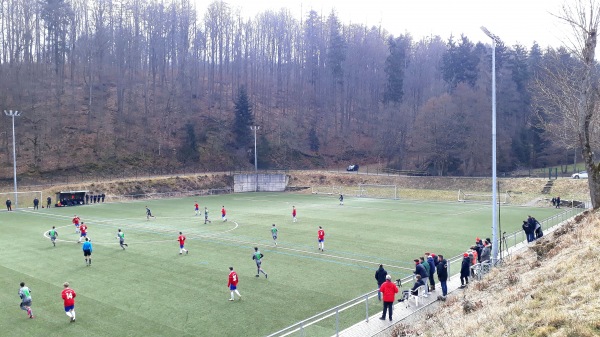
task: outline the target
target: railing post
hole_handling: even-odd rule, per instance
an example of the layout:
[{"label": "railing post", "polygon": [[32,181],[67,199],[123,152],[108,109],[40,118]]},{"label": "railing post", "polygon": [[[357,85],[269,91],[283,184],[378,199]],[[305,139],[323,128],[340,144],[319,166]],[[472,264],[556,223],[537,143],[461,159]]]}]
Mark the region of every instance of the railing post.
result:
[{"label": "railing post", "polygon": [[366,311],[366,321],[368,324],[369,320],[369,316],[368,299],[368,295],[369,294],[365,295]]},{"label": "railing post", "polygon": [[339,308],[336,308],[336,336],[339,336]]},{"label": "railing post", "polygon": [[305,335],[305,333],[303,327],[303,323],[300,324],[301,336],[304,337]]}]

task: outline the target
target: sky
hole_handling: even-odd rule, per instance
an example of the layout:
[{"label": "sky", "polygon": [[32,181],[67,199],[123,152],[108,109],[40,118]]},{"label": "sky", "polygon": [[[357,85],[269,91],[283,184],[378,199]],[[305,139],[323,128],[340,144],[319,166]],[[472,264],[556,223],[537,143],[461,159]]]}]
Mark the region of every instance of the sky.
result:
[{"label": "sky", "polygon": [[[535,40],[543,48],[547,46],[558,47],[568,42],[567,38],[569,29],[550,13],[558,14],[562,4],[572,0],[271,0],[224,0],[233,8],[239,8],[244,17],[253,17],[258,13],[268,9],[277,10],[287,7],[298,19],[303,12],[304,16],[312,8],[326,17],[334,8],[342,24],[357,23],[372,26],[381,26],[395,36],[409,32],[415,39],[439,34],[445,41],[451,34],[458,37],[463,33],[472,41],[490,41],[479,27],[484,26],[494,34],[501,38],[506,45],[521,44],[529,48]],[[211,0],[196,0],[197,8],[202,15]]]}]

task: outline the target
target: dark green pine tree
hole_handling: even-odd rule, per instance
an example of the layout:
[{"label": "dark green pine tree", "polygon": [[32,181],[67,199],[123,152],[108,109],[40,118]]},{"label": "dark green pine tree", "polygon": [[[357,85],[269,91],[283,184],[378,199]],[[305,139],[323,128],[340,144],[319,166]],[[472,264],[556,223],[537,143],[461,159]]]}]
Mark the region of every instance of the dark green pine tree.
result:
[{"label": "dark green pine tree", "polygon": [[386,103],[390,102],[401,103],[403,98],[403,83],[405,71],[407,64],[407,52],[410,46],[411,41],[410,37],[406,37],[402,35],[397,38],[390,37],[388,41],[389,54],[385,62],[385,70],[387,77],[387,82],[384,93],[384,102]]},{"label": "dark green pine tree", "polygon": [[309,145],[311,150],[315,152],[318,152],[320,148],[320,144],[318,136],[314,127],[310,129],[308,136]]},{"label": "dark green pine tree", "polygon": [[253,136],[250,128],[254,123],[254,119],[248,96],[245,88],[243,85],[239,90],[237,99],[235,102],[235,117],[233,127],[233,131],[235,138],[235,144],[237,148],[244,148],[253,147]]},{"label": "dark green pine tree", "polygon": [[185,138],[182,143],[180,150],[178,153],[179,160],[185,164],[192,163],[196,163],[200,160],[200,155],[198,149],[198,144],[196,135],[194,127],[192,123],[188,122],[185,126]]}]

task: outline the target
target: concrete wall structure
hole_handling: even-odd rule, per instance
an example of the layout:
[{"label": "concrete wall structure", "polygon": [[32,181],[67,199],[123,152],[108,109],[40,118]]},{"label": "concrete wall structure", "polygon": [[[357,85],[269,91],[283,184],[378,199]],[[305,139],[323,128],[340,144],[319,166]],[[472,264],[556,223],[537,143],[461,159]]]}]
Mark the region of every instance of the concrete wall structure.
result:
[{"label": "concrete wall structure", "polygon": [[285,190],[289,180],[288,176],[284,174],[234,174],[234,193],[264,191],[270,192],[281,192]]}]

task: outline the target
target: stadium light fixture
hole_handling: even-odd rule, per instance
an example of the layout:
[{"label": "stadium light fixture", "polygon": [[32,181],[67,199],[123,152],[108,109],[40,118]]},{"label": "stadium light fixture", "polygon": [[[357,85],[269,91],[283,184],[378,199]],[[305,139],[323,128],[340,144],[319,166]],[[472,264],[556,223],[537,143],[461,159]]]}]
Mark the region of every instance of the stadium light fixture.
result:
[{"label": "stadium light fixture", "polygon": [[496,44],[501,41],[497,36],[493,34],[485,27],[481,25],[481,29],[492,41],[492,233],[492,265],[495,265],[498,259],[498,247],[499,243],[498,236],[498,218],[497,185],[496,144],[496,82],[495,59],[495,54]]},{"label": "stadium light fixture", "polygon": [[9,110],[4,110],[5,115],[11,117],[12,119],[12,129],[13,151],[13,167],[14,185],[15,197],[14,195],[15,203],[15,208],[19,207],[18,206],[17,180],[16,165],[16,153],[15,130],[15,126],[14,121],[15,117],[21,116],[19,115],[21,114],[17,111]]}]

